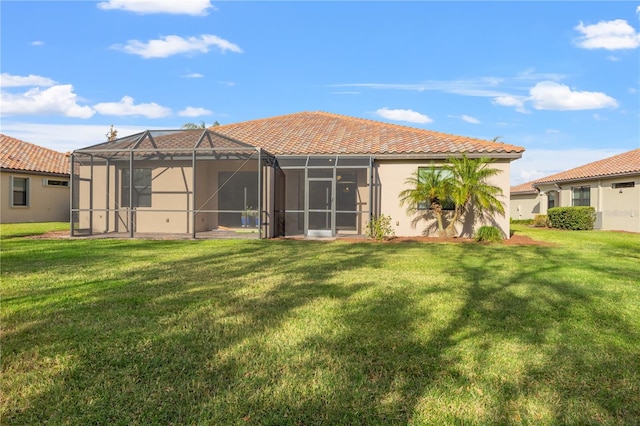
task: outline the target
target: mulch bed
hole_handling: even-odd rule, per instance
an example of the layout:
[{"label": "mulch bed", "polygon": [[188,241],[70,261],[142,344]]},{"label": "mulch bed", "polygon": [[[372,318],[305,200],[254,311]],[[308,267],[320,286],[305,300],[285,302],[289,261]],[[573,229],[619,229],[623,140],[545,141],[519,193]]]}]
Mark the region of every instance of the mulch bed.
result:
[{"label": "mulch bed", "polygon": [[[339,240],[342,241],[358,243],[367,242],[388,244],[410,242],[430,243],[475,244],[487,244],[477,242],[473,239],[469,238],[451,238],[437,237],[416,236],[412,237],[396,237],[380,242],[365,238],[356,238],[340,237]],[[525,235],[513,234],[510,239],[506,239],[498,244],[512,246],[554,246],[554,244],[535,240]],[[70,238],[70,231],[53,231],[42,234],[24,237],[30,239],[51,239]]]}]

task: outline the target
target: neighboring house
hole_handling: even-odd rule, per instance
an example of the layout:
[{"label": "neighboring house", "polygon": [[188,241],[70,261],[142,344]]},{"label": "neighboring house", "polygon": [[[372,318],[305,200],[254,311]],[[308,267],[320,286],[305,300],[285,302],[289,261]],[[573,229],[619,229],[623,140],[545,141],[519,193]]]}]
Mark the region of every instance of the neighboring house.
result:
[{"label": "neighboring house", "polygon": [[35,222],[70,221],[70,199],[69,182],[70,178],[69,155],[65,154],[0,134],[0,154],[1,198],[0,223]]},{"label": "neighboring house", "polygon": [[[72,158],[74,173],[73,234],[114,233],[190,233],[195,237],[204,232],[254,232],[261,237],[291,235],[327,237],[345,235],[364,234],[370,218],[382,214],[390,215],[397,236],[435,235],[433,219],[419,220],[428,210],[412,217],[399,203],[399,193],[406,188],[406,179],[419,168],[445,165],[450,156],[489,157],[496,161],[491,166],[503,171],[490,182],[503,189],[505,210],[509,211],[509,182],[510,162],[522,156],[522,147],[322,112],[304,112],[214,127],[204,130],[149,131],[74,151]],[[509,219],[505,215],[485,218],[475,218],[457,228],[460,234],[468,236],[481,224],[495,225],[509,236]]]},{"label": "neighboring house", "polygon": [[534,181],[510,187],[510,218],[516,220],[524,220],[533,219],[535,215],[540,214],[540,207],[541,197],[537,196],[539,195],[538,190],[532,185],[536,182]]},{"label": "neighboring house", "polygon": [[511,188],[511,219],[532,219],[535,214],[547,214],[548,208],[563,206],[593,206],[596,211],[595,229],[640,232],[640,148],[546,177]]}]

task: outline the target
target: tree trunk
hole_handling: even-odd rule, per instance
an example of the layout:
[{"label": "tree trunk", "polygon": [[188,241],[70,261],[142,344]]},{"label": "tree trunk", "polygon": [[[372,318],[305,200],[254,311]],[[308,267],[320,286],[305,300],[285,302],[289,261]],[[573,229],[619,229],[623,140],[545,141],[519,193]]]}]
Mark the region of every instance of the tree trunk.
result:
[{"label": "tree trunk", "polygon": [[442,216],[442,206],[438,203],[435,202],[431,204],[431,207],[433,211],[436,218],[437,223],[438,235],[439,237],[443,237],[446,233],[444,228]]}]

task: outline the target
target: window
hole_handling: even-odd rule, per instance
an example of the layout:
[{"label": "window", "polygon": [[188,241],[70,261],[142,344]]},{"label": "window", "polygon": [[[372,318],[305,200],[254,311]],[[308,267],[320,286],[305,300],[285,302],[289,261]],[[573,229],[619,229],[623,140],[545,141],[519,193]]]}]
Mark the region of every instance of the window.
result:
[{"label": "window", "polygon": [[11,207],[29,207],[29,190],[30,178],[13,177],[12,175],[11,181],[11,185],[12,189],[11,194]]},{"label": "window", "polygon": [[69,185],[69,181],[61,180],[56,180],[44,178],[43,181],[43,185],[45,186],[64,187],[68,187]]},{"label": "window", "polygon": [[129,169],[122,169],[122,192],[121,198],[123,207],[151,207],[151,189],[152,177],[151,169],[147,168],[137,168],[133,170],[133,201],[131,204],[129,199],[130,193],[130,173]]},{"label": "window", "polygon": [[548,209],[553,208],[556,206],[556,202],[557,194],[555,191],[552,191],[547,193],[547,199],[548,203],[547,207]]},{"label": "window", "polygon": [[572,206],[590,206],[590,186],[582,186],[580,187],[572,187]]},{"label": "window", "polygon": [[635,187],[635,182],[623,182],[619,183],[615,183],[611,185],[614,189],[631,188]]},{"label": "window", "polygon": [[[451,199],[447,199],[445,200],[441,200],[442,210],[455,210],[455,205]],[[432,169],[431,167],[419,167],[418,169],[419,177],[420,181],[423,181],[428,173],[431,173]],[[440,174],[440,179],[448,179],[452,178],[452,173],[448,170],[440,169],[436,168],[435,172]],[[431,207],[426,199],[425,201],[418,203],[418,210],[426,210],[431,208]]]}]

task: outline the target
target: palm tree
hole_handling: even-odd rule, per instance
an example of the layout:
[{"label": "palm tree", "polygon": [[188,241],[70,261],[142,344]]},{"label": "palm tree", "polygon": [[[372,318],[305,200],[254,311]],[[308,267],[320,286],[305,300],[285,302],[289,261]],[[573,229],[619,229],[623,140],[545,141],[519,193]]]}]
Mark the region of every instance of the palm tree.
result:
[{"label": "palm tree", "polygon": [[182,127],[182,129],[205,129],[206,127],[204,120],[203,122],[202,120],[200,124],[192,123],[185,123]]},{"label": "palm tree", "polygon": [[450,157],[450,164],[445,168],[450,171],[455,182],[451,194],[451,198],[455,205],[452,219],[446,229],[446,236],[453,236],[455,232],[455,224],[459,221],[471,210],[479,214],[488,213],[496,213],[504,214],[504,205],[497,197],[504,195],[502,189],[486,182],[489,178],[501,173],[501,170],[488,166],[494,160],[487,158],[469,158],[465,155],[459,158]]},{"label": "palm tree", "polygon": [[421,205],[425,207],[429,206],[434,214],[436,219],[439,237],[445,234],[442,216],[443,209],[443,205],[450,197],[453,186],[453,182],[448,173],[442,169],[432,166],[429,170],[419,169],[412,174],[405,182],[409,187],[409,189],[404,190],[399,194],[401,206],[406,205],[408,214],[414,214],[419,210]]}]

